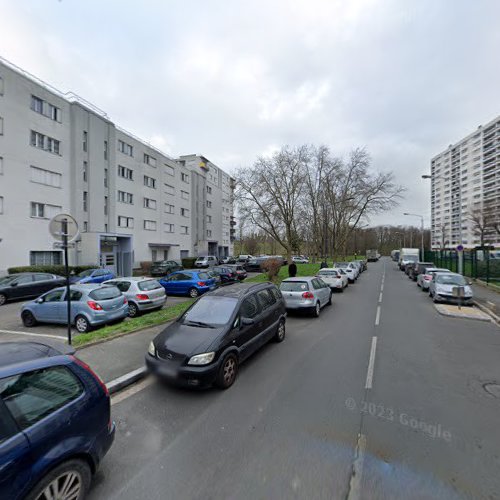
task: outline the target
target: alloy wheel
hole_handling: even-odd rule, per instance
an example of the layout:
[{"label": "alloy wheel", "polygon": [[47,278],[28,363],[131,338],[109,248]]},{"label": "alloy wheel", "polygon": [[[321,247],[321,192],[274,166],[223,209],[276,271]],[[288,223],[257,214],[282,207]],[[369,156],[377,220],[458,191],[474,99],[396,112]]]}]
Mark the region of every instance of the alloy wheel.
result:
[{"label": "alloy wheel", "polygon": [[236,362],[233,357],[229,357],[224,364],[223,371],[223,377],[225,385],[228,386],[232,384],[236,375]]},{"label": "alloy wheel", "polygon": [[199,293],[197,289],[195,288],[191,288],[189,291],[189,293],[190,297],[195,298],[199,295]]},{"label": "alloy wheel", "polygon": [[277,338],[280,343],[284,338],[285,336],[285,325],[284,321],[280,321],[278,328],[277,334]]},{"label": "alloy wheel", "polygon": [[76,500],[79,498],[83,484],[81,475],[75,471],[67,471],[60,475],[48,484],[44,490],[40,494],[37,498],[37,500]]},{"label": "alloy wheel", "polygon": [[315,309],[315,316],[318,317],[319,317],[321,308],[320,307],[319,301],[317,304],[316,302]]},{"label": "alloy wheel", "polygon": [[129,317],[133,317],[137,316],[138,312],[138,309],[136,305],[132,303],[129,303]]},{"label": "alloy wheel", "polygon": [[81,333],[85,333],[88,329],[88,321],[83,317],[81,316],[77,318],[76,323],[76,327],[77,331]]},{"label": "alloy wheel", "polygon": [[4,305],[6,303],[7,299],[5,295],[4,294],[0,294],[0,306]]}]

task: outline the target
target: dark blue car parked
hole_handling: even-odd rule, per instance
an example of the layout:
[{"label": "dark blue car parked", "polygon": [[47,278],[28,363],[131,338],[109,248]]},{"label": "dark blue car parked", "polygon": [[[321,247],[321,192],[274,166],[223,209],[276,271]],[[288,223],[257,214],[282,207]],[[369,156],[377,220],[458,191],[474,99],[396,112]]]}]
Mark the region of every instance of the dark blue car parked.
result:
[{"label": "dark blue car parked", "polygon": [[116,278],[116,275],[110,270],[97,268],[99,269],[91,269],[85,270],[78,274],[70,278],[70,283],[78,283],[82,284],[91,283],[101,283],[108,280]]},{"label": "dark blue car parked", "polygon": [[204,293],[216,288],[215,279],[209,276],[209,275],[206,271],[198,270],[184,270],[174,272],[167,276],[158,280],[165,289],[168,295],[188,295],[194,298]]},{"label": "dark blue car parked", "polygon": [[71,348],[57,347],[37,342],[5,342],[0,349],[0,498],[14,500],[27,498],[45,500],[50,498],[82,500],[88,490],[92,476],[114,440],[115,427],[110,418],[110,400],[107,388],[85,363],[73,356]]}]

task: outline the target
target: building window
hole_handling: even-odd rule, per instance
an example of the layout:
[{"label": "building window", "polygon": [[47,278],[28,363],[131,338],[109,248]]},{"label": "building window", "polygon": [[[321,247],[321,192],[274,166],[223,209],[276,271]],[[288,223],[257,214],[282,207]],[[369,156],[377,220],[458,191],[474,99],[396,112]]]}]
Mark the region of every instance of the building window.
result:
[{"label": "building window", "polygon": [[55,121],[61,122],[61,110],[57,107],[43,100],[36,96],[32,95],[31,98],[31,109],[36,112],[45,116]]},{"label": "building window", "polygon": [[153,167],[156,167],[156,158],[153,157],[145,153],[143,159],[144,163]]},{"label": "building window", "polygon": [[153,178],[148,176],[144,175],[144,185],[150,188],[156,189],[156,179]]},{"label": "building window", "polygon": [[88,222],[86,221],[83,222],[83,227],[82,232],[87,232],[88,230]]},{"label": "building window", "polygon": [[31,173],[31,181],[36,183],[43,184],[48,186],[57,187],[61,187],[61,181],[62,175],[58,173],[36,167],[32,166],[30,167]]},{"label": "building window", "polygon": [[31,135],[30,144],[33,146],[55,154],[60,154],[60,141],[57,140],[32,130]]},{"label": "building window", "polygon": [[4,82],[3,77],[0,76],[0,95],[3,95],[4,93]]},{"label": "building window", "polygon": [[174,233],[175,228],[174,224],[166,223],[164,225],[164,231],[167,233]]},{"label": "building window", "polygon": [[30,207],[31,205],[31,217],[36,218],[51,218],[61,212],[62,208],[61,206],[50,205],[37,202],[31,202]]},{"label": "building window", "polygon": [[129,228],[133,228],[134,226],[134,219],[130,217],[120,216],[118,216],[118,227]]},{"label": "building window", "polygon": [[211,215],[207,215],[207,222],[210,223],[212,222],[212,217]]},{"label": "building window", "polygon": [[183,208],[181,208],[181,216],[185,217],[189,217],[189,209]]},{"label": "building window", "polygon": [[118,140],[118,150],[124,154],[128,156],[133,157],[133,146],[121,140]]},{"label": "building window", "polygon": [[31,98],[31,109],[36,112],[40,114],[44,113],[43,112],[43,100],[37,97],[32,95]]},{"label": "building window", "polygon": [[188,200],[189,198],[189,193],[185,191],[182,191],[181,189],[181,198],[185,200]]},{"label": "building window", "polygon": [[207,200],[206,204],[207,208],[211,208],[212,206],[212,202],[208,200]]},{"label": "building window", "polygon": [[0,215],[3,214],[4,210],[4,197],[2,196],[0,196]]},{"label": "building window", "polygon": [[174,214],[174,205],[168,204],[166,202],[165,207],[165,213],[172,214]]},{"label": "building window", "polygon": [[108,186],[108,180],[109,176],[108,174],[108,170],[106,167],[104,170],[104,177],[103,181],[104,183],[104,187],[107,188]]},{"label": "building window", "polygon": [[104,225],[104,232],[107,233],[108,231],[108,225],[106,222]]},{"label": "building window", "polygon": [[87,212],[88,206],[88,193],[89,192],[85,191],[83,193],[83,211],[86,212]]},{"label": "building window", "polygon": [[129,180],[133,180],[133,170],[129,168],[119,165],[118,168],[118,176]]},{"label": "building window", "polygon": [[181,180],[186,183],[189,183],[189,175],[185,173],[181,173]]},{"label": "building window", "polygon": [[108,141],[104,141],[104,159],[107,160],[108,158]]},{"label": "building window", "polygon": [[0,117],[0,135],[3,135],[4,133],[4,128],[3,126],[4,122],[3,117]]},{"label": "building window", "polygon": [[87,131],[83,131],[83,141],[82,145],[84,153],[85,152],[87,152],[88,148],[88,135]]},{"label": "building window", "polygon": [[0,175],[2,175],[4,171],[3,168],[3,157],[0,156]]},{"label": "building window", "polygon": [[168,184],[164,184],[165,188],[165,194],[171,195],[175,195],[175,187]]},{"label": "building window", "polygon": [[62,265],[62,253],[59,251],[30,251],[30,265],[34,266],[37,265]]},{"label": "building window", "polygon": [[104,215],[108,215],[108,196],[104,196]]},{"label": "building window", "polygon": [[168,165],[165,165],[165,173],[173,177],[175,172],[173,167]]},{"label": "building window", "polygon": [[86,182],[87,182],[88,178],[88,163],[89,162],[85,161],[83,163],[83,181]]},{"label": "building window", "polygon": [[189,227],[187,226],[180,226],[181,232],[181,234],[188,235],[189,233]]},{"label": "building window", "polygon": [[144,208],[146,208],[156,210],[157,207],[156,200],[151,199],[147,198],[144,198]]},{"label": "building window", "polygon": [[208,238],[212,237],[212,230],[207,230],[207,236]]},{"label": "building window", "polygon": [[206,190],[208,194],[212,194],[212,187],[210,186],[206,186]]},{"label": "building window", "polygon": [[145,230],[156,231],[156,221],[150,220],[144,220],[144,228]]},{"label": "building window", "polygon": [[126,192],[122,191],[118,191],[117,194],[117,201],[123,203],[129,204],[133,204],[133,194],[131,193]]}]

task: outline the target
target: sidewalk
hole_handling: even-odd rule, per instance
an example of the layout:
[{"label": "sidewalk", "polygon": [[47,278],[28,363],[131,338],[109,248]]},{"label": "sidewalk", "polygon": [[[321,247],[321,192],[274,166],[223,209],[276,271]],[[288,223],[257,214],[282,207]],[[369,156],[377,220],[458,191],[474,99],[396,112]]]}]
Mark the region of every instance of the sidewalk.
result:
[{"label": "sidewalk", "polygon": [[500,318],[500,293],[490,289],[485,286],[476,283],[472,286],[474,294],[474,300],[477,305],[481,308],[487,309],[491,313]]}]

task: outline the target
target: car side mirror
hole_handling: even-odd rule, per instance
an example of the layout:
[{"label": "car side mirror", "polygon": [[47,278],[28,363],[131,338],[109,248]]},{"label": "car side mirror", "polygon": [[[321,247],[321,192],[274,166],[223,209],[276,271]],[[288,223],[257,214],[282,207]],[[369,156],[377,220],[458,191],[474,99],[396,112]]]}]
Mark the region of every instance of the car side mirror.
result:
[{"label": "car side mirror", "polygon": [[241,324],[244,326],[249,326],[254,324],[254,320],[250,318],[244,317],[242,317],[241,320]]},{"label": "car side mirror", "polygon": [[11,287],[15,287],[19,284],[16,282],[14,282],[10,284]]},{"label": "car side mirror", "polygon": [[40,304],[44,302],[44,298],[41,297],[35,300],[37,301],[34,301],[38,304]]}]

